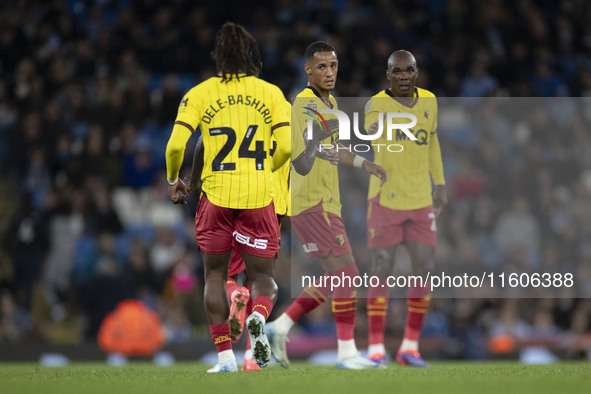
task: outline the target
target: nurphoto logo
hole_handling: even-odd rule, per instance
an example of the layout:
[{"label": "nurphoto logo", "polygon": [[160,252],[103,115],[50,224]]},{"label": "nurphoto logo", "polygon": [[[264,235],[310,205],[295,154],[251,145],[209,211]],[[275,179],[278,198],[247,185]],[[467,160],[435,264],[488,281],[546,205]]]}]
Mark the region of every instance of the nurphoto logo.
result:
[{"label": "nurphoto logo", "polygon": [[[304,108],[311,118],[306,120],[307,124],[307,128],[306,139],[313,140],[313,122],[328,130],[328,126],[322,114],[331,114],[336,116],[339,125],[338,130],[339,141],[351,140],[351,123],[354,135],[361,140],[366,141],[373,141],[379,139],[386,129],[386,139],[389,141],[405,139],[409,139],[417,142],[417,138],[413,133],[411,129],[417,124],[417,120],[416,116],[410,113],[396,112],[379,113],[377,131],[373,134],[365,134],[360,132],[359,127],[359,112],[353,112],[353,122],[350,121],[349,115],[341,110],[331,109],[321,109],[318,111],[309,106]],[[372,145],[378,152],[382,146],[390,152],[401,152],[404,146],[397,144],[358,144],[346,146],[337,144],[325,144],[321,143],[319,147],[320,151],[332,149],[346,149],[350,151],[361,152],[368,152]],[[401,118],[409,120],[409,122],[399,123]],[[384,126],[384,118],[387,122]]]}]

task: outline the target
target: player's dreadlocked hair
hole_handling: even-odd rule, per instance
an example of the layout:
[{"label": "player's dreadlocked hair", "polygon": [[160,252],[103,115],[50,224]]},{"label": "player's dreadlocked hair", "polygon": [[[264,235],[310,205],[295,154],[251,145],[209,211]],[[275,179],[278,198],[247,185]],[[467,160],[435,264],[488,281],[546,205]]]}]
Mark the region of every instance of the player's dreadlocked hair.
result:
[{"label": "player's dreadlocked hair", "polygon": [[234,76],[239,79],[238,73],[257,76],[260,70],[261,57],[256,40],[240,25],[230,22],[226,22],[219,31],[216,38],[214,53],[214,57],[218,73],[222,75],[222,82],[230,82]]}]

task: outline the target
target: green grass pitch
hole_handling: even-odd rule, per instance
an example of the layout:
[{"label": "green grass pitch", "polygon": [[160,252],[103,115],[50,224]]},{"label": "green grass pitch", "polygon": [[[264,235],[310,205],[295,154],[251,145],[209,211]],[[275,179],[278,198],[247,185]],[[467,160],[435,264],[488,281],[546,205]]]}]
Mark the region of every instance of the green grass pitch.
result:
[{"label": "green grass pitch", "polygon": [[305,393],[364,393],[454,393],[499,394],[520,393],[591,393],[591,364],[582,362],[567,362],[544,366],[527,366],[514,362],[436,362],[430,368],[416,369],[391,364],[384,370],[347,371],[337,370],[333,367],[315,366],[304,363],[294,363],[289,371],[273,365],[260,372],[242,372],[234,374],[206,374],[206,365],[195,363],[178,363],[170,367],[161,367],[146,363],[133,362],[123,367],[112,367],[99,363],[74,363],[65,367],[43,367],[37,364],[0,364],[0,393],[5,394],[35,393],[42,394],[98,393],[102,394],[167,393],[197,394],[202,393],[234,393],[238,394],[255,393]]}]

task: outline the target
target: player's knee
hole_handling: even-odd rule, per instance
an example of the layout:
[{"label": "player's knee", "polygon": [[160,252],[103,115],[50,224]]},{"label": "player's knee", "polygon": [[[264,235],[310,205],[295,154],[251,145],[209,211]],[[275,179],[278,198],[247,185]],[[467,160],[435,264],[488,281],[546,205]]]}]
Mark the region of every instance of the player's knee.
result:
[{"label": "player's knee", "polygon": [[374,251],[372,255],[372,274],[376,276],[384,278],[390,275],[393,259],[393,257],[390,252],[386,249],[379,249]]}]

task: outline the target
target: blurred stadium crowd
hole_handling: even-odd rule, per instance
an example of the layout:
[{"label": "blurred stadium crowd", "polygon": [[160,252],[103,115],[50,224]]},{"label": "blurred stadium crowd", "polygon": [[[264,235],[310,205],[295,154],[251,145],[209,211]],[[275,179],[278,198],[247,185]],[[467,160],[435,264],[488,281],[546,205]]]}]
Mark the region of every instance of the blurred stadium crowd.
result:
[{"label": "blurred stadium crowd", "polygon": [[[251,8],[238,1],[222,0],[213,5],[195,1],[24,0],[0,2],[0,298],[0,341],[32,340],[76,343],[95,336],[102,318],[122,299],[137,296],[161,315],[169,342],[182,342],[206,331],[201,298],[201,266],[194,239],[195,199],[181,209],[168,201],[163,155],[181,97],[194,84],[216,73],[210,58],[216,31],[227,19],[244,25],[259,42],[263,58],[262,78],[277,84],[289,99],[306,85],[303,50],[311,42],[322,38],[336,46],[340,62],[336,96],[369,96],[386,87],[386,59],[393,50],[403,48],[415,53],[421,73],[418,84],[441,97],[511,96],[516,97],[557,96],[556,103],[579,108],[565,118],[543,106],[530,108],[534,130],[519,134],[497,115],[494,98],[477,107],[478,126],[463,131],[439,129],[450,202],[439,222],[438,260],[467,265],[477,261],[493,266],[550,267],[557,272],[591,265],[591,116],[582,97],[591,95],[591,4],[583,0],[568,0],[551,2],[430,0],[378,1],[373,4],[354,0],[261,1]],[[487,338],[502,334],[523,338],[555,338],[557,333],[585,333],[591,329],[591,299],[579,298],[512,300],[468,299],[435,299],[428,313],[423,336],[441,338],[444,357],[484,358],[487,353]],[[364,239],[366,193],[352,186],[368,182],[363,173],[342,178],[346,208],[342,214],[352,239]],[[310,334],[333,330],[329,314],[320,311],[307,319],[302,330]],[[404,300],[392,303],[387,333],[400,337],[404,324]],[[289,253],[281,252],[279,265],[280,303],[289,297]],[[363,241],[352,245],[358,261],[368,263]],[[364,314],[358,318],[358,336],[364,335]],[[185,164],[193,156],[190,141]]]}]

